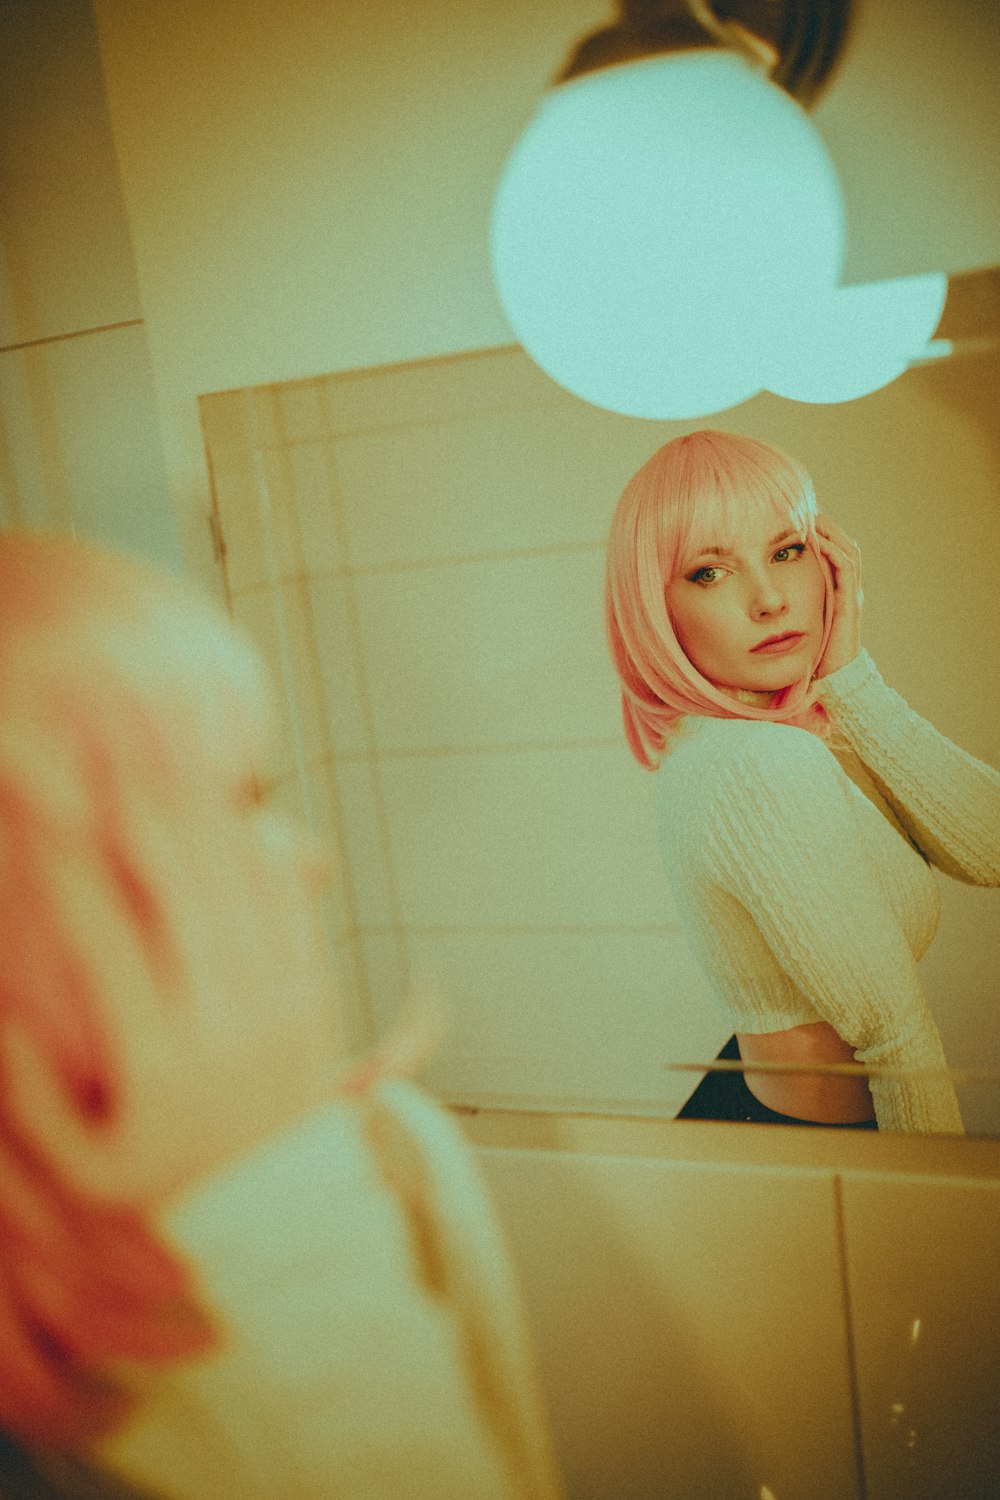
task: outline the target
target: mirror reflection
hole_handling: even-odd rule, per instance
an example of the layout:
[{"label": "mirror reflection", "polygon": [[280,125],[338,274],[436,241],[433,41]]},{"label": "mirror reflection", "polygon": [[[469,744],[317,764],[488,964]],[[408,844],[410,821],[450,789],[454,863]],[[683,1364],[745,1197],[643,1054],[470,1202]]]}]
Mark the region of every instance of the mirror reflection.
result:
[{"label": "mirror reflection", "polygon": [[[669,756],[656,777],[635,763],[621,730],[620,684],[605,643],[602,602],[609,523],[624,485],[660,447],[706,424],[640,422],[594,409],[556,389],[518,349],[506,349],[202,397],[201,408],[231,610],[263,649],[284,692],[284,739],[271,768],[280,797],[310,818],[336,855],[341,878],[328,903],[328,939],[340,975],[346,1037],[359,1050],[389,1029],[407,993],[433,987],[450,1013],[446,1038],[426,1077],[437,1094],[456,1103],[676,1116],[700,1077],[672,1064],[709,1063],[737,1036],[757,1062],[779,1061],[762,1037],[798,1029],[796,1062],[878,1065],[923,1071],[923,1082],[873,1081],[870,1098],[896,1099],[890,1129],[958,1128],[950,1084],[927,1085],[927,1068],[996,1069],[1000,1061],[989,958],[1000,946],[996,897],[942,871],[940,816],[965,824],[940,786],[915,809],[848,735],[847,703],[872,715],[871,737],[890,731],[885,704],[897,705],[896,743],[910,753],[914,719],[949,758],[996,765],[998,720],[989,684],[1000,665],[999,600],[984,580],[996,564],[996,421],[987,396],[994,354],[917,367],[889,388],[843,407],[799,407],[764,394],[717,421],[729,434],[789,454],[814,487],[817,515],[763,558],[738,536],[697,537],[696,543],[738,544],[739,558],[695,559],[710,584],[681,580],[705,609],[739,579],[787,569],[823,582],[822,620],[806,620],[818,652],[837,640],[827,596],[859,550],[865,582],[859,654],[816,681],[843,718],[834,742],[809,734],[810,755],[822,759],[843,826],[860,825],[878,853],[869,884],[892,909],[889,941],[837,846],[819,848],[832,895],[813,894],[825,930],[821,982],[836,989],[849,955],[869,983],[907,976],[893,1037],[882,1031],[873,998],[850,1035],[785,991],[779,1016],[723,1008],[662,846],[658,788],[672,776]],[[675,764],[706,782],[704,736],[745,730],[787,743],[791,731],[751,700],[739,721],[712,718],[677,743]],[[764,762],[755,794],[790,838],[809,790],[768,781]],[[801,927],[804,884],[784,871],[789,942]],[[763,1106],[796,1117],[803,1104],[770,1078]],[[720,928],[760,944],[756,916],[731,892],[744,926]],[[983,1091],[966,1131],[997,1130]],[[765,675],[734,686],[753,696],[792,686]],[[754,673],[782,673],[797,651],[753,664]],[[980,842],[997,828],[979,805]],[[848,1115],[867,1100],[855,1078]],[[757,635],[781,634],[761,616]],[[940,932],[928,949],[938,901]],[[803,859],[814,846],[797,831]]]},{"label": "mirror reflection", "polygon": [[[818,504],[805,470],[772,444],[710,428],[675,438],[659,449],[627,483],[613,518],[608,548],[606,605],[609,641],[621,683],[626,737],[637,762],[658,775],[656,827],[663,865],[687,939],[737,1032],[719,1057],[750,1062],[859,1064],[945,1071],[945,1054],[916,969],[937,927],[939,898],[929,865],[977,886],[1000,885],[1000,776],[940,735],[887,686],[863,644],[860,546]],[[708,1078],[684,1108],[699,1117],[962,1133],[954,1090],[912,1071],[908,1076],[757,1072],[747,1069]]]}]

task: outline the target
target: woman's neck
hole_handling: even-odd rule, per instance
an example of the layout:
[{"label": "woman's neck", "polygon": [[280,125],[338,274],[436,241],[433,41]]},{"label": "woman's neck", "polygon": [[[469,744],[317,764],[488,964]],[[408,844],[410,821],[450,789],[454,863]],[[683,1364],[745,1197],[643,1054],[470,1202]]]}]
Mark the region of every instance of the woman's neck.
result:
[{"label": "woman's neck", "polygon": [[759,708],[770,708],[775,695],[773,692],[725,687],[720,686],[719,690],[728,696],[733,698],[742,703]]}]

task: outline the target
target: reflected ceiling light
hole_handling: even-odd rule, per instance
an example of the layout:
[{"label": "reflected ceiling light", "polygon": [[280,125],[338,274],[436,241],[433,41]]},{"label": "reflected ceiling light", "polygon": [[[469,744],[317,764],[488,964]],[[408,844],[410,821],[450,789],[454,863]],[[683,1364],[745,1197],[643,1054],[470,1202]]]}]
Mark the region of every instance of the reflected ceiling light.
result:
[{"label": "reflected ceiling light", "polygon": [[826,403],[852,400],[892,382],[925,350],[941,319],[948,291],[947,276],[934,273],[867,284],[829,288],[818,298],[806,299],[789,308],[779,335],[769,341],[763,378],[767,390],[805,402]]},{"label": "reflected ceiling light", "polygon": [[850,0],[717,0],[714,10],[701,0],[622,1],[618,23],[584,40],[545,97],[503,168],[494,204],[490,248],[495,284],[508,321],[528,353],[557,383],[598,406],[634,417],[677,419],[700,417],[738,404],[766,388],[803,401],[841,401],[869,392],[895,378],[931,338],[940,315],[946,278],[921,278],[841,288],[845,237],[844,210],[835,168],[805,108],[828,78],[845,39]]}]

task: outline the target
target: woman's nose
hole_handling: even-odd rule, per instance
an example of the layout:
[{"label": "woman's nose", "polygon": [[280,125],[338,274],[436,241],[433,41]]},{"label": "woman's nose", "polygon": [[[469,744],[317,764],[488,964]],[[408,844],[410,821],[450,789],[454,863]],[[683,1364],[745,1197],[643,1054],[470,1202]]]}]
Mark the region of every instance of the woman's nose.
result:
[{"label": "woman's nose", "polygon": [[765,618],[784,613],[787,608],[787,601],[783,592],[772,579],[761,579],[756,584],[751,595],[750,606],[751,613],[754,618]]}]

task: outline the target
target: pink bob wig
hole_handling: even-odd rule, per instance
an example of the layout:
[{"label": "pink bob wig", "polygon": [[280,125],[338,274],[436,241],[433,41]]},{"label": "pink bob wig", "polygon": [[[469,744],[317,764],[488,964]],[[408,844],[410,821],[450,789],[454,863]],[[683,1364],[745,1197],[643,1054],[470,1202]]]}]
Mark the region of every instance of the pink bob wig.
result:
[{"label": "pink bob wig", "polygon": [[[627,483],[612,518],[607,554],[605,598],[605,623],[610,652],[622,686],[623,721],[628,744],[639,765],[654,770],[668,749],[671,736],[685,715],[766,720],[798,726],[822,735],[828,731],[828,716],[811,694],[812,675],[826,647],[832,621],[832,586],[828,567],[818,548],[815,535],[816,502],[812,482],[803,468],[782,451],[760,441],[732,433],[706,429],[675,438],[657,450]],[[763,511],[801,528],[808,544],[820,560],[826,582],[822,644],[808,676],[775,694],[768,708],[739,700],[701,675],[681,648],[674,631],[666,600],[667,585],[683,567],[685,558],[714,541],[737,538],[744,517]]]}]

